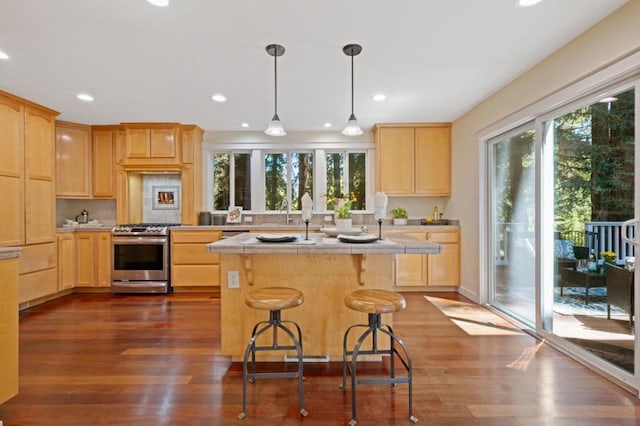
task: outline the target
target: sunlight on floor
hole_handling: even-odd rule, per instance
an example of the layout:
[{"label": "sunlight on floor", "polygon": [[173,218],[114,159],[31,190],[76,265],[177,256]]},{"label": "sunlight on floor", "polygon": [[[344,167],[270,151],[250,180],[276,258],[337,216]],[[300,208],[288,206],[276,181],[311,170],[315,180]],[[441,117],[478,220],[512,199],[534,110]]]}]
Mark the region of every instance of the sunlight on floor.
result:
[{"label": "sunlight on floor", "polygon": [[426,299],[435,306],[455,324],[469,335],[517,335],[522,334],[521,330],[478,304],[430,296],[425,296]]}]

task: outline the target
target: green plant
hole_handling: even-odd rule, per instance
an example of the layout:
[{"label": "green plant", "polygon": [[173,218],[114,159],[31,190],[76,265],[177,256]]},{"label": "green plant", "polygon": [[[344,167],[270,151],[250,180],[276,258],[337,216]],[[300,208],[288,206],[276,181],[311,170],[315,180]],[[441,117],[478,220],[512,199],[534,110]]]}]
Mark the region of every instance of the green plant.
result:
[{"label": "green plant", "polygon": [[350,199],[345,200],[347,201],[343,201],[338,203],[338,207],[336,208],[337,216],[340,219],[346,219],[351,218],[351,210],[350,212],[351,205],[353,201]]},{"label": "green plant", "polygon": [[402,207],[396,207],[390,211],[394,218],[404,219],[408,219],[408,214],[406,209]]}]

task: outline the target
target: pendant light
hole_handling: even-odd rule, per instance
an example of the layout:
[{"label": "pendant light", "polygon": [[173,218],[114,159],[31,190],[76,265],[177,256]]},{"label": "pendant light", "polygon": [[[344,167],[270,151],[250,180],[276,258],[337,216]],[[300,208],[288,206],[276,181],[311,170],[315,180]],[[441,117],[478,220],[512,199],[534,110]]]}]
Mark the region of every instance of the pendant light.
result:
[{"label": "pendant light", "polygon": [[266,46],[266,50],[269,55],[274,57],[274,64],[275,98],[275,112],[272,119],[264,133],[271,136],[283,136],[287,134],[278,116],[277,111],[277,57],[282,56],[285,52],[284,46],[277,44],[271,44]]},{"label": "pendant light", "polygon": [[348,44],[343,47],[343,51],[346,55],[351,57],[351,114],[348,121],[347,126],[342,130],[342,134],[349,136],[355,136],[362,135],[363,132],[358,123],[354,113],[354,57],[361,53],[362,47],[358,44]]}]

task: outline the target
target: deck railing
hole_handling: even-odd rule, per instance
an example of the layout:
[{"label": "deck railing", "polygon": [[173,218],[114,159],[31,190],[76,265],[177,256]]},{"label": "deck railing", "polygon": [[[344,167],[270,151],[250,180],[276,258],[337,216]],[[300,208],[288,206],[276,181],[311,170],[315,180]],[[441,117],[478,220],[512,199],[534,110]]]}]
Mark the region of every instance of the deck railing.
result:
[{"label": "deck railing", "polygon": [[[596,255],[603,251],[610,251],[616,253],[616,263],[621,264],[625,264],[625,258],[631,256],[635,256],[635,250],[633,245],[625,242],[622,238],[622,222],[594,222],[585,222],[585,231],[596,233],[598,235],[597,242]],[[534,242],[533,233],[526,231],[526,224],[520,223],[498,223],[495,238],[496,244],[495,251],[496,255],[495,262],[498,265],[505,265],[509,263],[509,255],[516,245],[532,251]],[[635,237],[635,227],[632,225],[627,227],[627,238],[632,239]]]}]

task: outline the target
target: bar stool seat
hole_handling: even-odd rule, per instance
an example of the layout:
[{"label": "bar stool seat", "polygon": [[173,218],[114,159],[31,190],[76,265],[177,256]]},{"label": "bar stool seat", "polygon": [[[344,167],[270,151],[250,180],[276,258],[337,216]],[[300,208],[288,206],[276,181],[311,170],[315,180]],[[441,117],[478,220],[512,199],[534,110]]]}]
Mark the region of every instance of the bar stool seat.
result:
[{"label": "bar stool seat", "polygon": [[[371,289],[354,291],[346,295],[344,299],[345,306],[355,311],[368,313],[368,324],[357,324],[349,327],[344,334],[343,343],[343,377],[341,386],[343,390],[346,386],[347,369],[351,376],[352,419],[349,424],[353,426],[357,424],[357,407],[356,388],[358,384],[390,384],[394,386],[399,383],[407,383],[409,387],[408,394],[409,420],[415,424],[418,420],[413,414],[412,393],[412,362],[406,346],[402,340],[395,335],[391,326],[381,322],[381,314],[391,313],[403,310],[406,306],[406,299],[400,294],[384,290]],[[359,355],[390,355],[390,376],[381,378],[363,377],[357,378],[357,359]],[[350,332],[357,328],[364,328],[363,332],[358,338],[353,350],[348,350],[347,345]],[[397,356],[406,370],[406,376],[396,377],[395,372],[395,360]],[[381,333],[389,338],[389,349],[379,349],[378,344],[378,335]],[[362,345],[371,335],[371,349],[362,349]]]},{"label": "bar stool seat", "polygon": [[[248,293],[245,299],[246,305],[254,309],[269,310],[269,321],[259,321],[253,328],[250,341],[245,351],[243,361],[243,391],[242,412],[238,415],[238,419],[246,418],[247,382],[254,383],[257,378],[288,378],[293,377],[298,378],[298,396],[299,410],[302,416],[307,416],[308,412],[304,409],[303,388],[303,364],[302,337],[300,328],[296,322],[281,319],[281,310],[297,307],[304,302],[304,294],[297,289],[286,287],[267,287],[254,290]],[[287,351],[296,350],[298,367],[296,371],[267,372],[257,372],[256,351],[268,351]],[[271,345],[256,345],[257,339],[270,329],[272,333]],[[290,344],[282,345],[278,343],[278,330],[284,332],[290,339]],[[251,371],[249,372],[249,357],[251,357]]]}]

